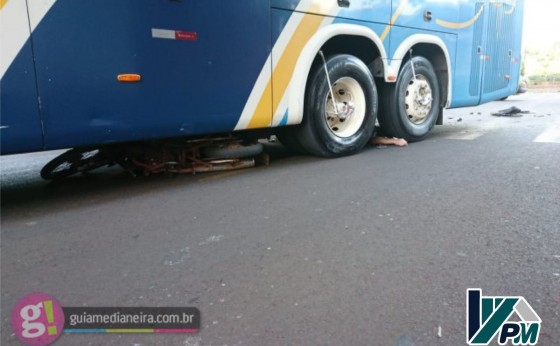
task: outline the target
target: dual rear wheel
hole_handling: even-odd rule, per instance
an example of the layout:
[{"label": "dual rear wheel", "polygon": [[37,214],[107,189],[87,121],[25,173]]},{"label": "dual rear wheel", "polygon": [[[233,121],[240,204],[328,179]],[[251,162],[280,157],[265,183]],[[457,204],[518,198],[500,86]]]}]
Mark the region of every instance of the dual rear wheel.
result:
[{"label": "dual rear wheel", "polygon": [[334,55],[326,61],[326,68],[321,64],[311,74],[306,91],[304,119],[301,125],[279,129],[278,136],[281,142],[290,149],[323,157],[336,157],[354,154],[365,146],[373,135],[379,107],[379,121],[384,135],[403,138],[413,142],[422,139],[433,127],[439,114],[440,95],[438,79],[430,62],[426,58],[416,57],[408,61],[403,67],[396,84],[385,84],[380,88],[379,93],[372,75],[366,65],[359,59],[350,55]]}]

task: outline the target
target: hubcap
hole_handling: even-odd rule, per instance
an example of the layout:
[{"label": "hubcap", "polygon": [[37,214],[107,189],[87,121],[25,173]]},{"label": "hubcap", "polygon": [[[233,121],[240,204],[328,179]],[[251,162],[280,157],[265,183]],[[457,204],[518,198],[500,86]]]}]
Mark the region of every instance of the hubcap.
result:
[{"label": "hubcap", "polygon": [[330,131],[335,135],[342,138],[350,137],[359,131],[365,118],[366,106],[365,95],[360,85],[355,79],[348,77],[343,77],[335,82],[332,87],[335,100],[333,100],[329,91],[325,101],[325,116],[327,121],[327,125]]},{"label": "hubcap", "polygon": [[425,76],[421,75],[416,75],[416,78],[411,79],[407,87],[405,101],[406,112],[410,121],[416,124],[420,124],[425,121],[432,108],[432,103],[433,99],[432,94],[432,89]]}]

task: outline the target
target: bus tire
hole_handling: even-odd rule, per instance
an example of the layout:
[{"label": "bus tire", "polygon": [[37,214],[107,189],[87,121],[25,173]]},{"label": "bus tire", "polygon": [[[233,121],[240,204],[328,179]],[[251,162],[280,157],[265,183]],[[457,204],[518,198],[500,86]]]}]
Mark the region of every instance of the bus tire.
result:
[{"label": "bus tire", "polygon": [[335,97],[340,108],[336,114],[331,97],[330,89],[323,62],[312,72],[306,91],[303,122],[297,130],[297,141],[305,150],[311,154],[323,157],[336,157],[354,154],[367,144],[373,133],[377,114],[378,102],[377,90],[372,76],[366,65],[359,59],[350,55],[336,55],[329,58],[327,62],[327,68]]},{"label": "bus tire", "polygon": [[290,151],[300,154],[309,154],[298,140],[297,133],[298,127],[289,126],[284,128],[279,129],[276,133],[277,138],[284,147]]},{"label": "bus tire", "polygon": [[[384,135],[394,137],[403,138],[410,142],[422,140],[434,126],[438,118],[440,107],[440,91],[438,79],[431,63],[423,57],[414,57],[404,65],[395,84],[385,84],[380,91],[380,105],[379,124]],[[415,79],[413,72],[412,63],[414,64]]]}]

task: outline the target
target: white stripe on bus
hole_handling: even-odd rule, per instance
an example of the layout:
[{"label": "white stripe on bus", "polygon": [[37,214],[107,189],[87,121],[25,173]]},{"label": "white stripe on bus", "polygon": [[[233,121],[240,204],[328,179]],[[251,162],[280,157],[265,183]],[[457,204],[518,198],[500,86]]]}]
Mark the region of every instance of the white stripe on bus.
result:
[{"label": "white stripe on bus", "polygon": [[0,79],[3,78],[6,72],[30,37],[30,25],[32,33],[57,0],[37,0],[29,2],[29,18],[25,1],[17,0],[12,0],[6,2],[0,11],[0,49],[1,53],[0,64]]}]

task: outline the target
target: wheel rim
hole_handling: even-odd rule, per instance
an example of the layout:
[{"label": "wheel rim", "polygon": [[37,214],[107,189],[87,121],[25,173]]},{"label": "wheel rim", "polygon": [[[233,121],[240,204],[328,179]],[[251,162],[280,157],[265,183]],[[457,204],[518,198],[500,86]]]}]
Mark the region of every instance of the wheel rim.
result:
[{"label": "wheel rim", "polygon": [[432,95],[432,89],[426,77],[417,73],[416,78],[411,79],[406,89],[405,105],[406,109],[406,113],[410,121],[415,124],[418,125],[422,123],[427,119],[432,107],[433,96]]},{"label": "wheel rim", "polygon": [[335,99],[333,103],[330,91],[325,100],[325,115],[327,126],[332,134],[338,137],[344,138],[351,137],[359,131],[364,121],[366,112],[366,103],[364,91],[360,85],[355,79],[348,77],[344,77],[339,79],[333,84],[332,89]]}]

